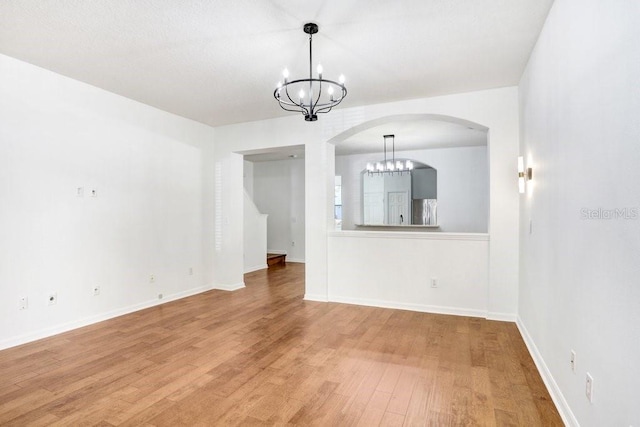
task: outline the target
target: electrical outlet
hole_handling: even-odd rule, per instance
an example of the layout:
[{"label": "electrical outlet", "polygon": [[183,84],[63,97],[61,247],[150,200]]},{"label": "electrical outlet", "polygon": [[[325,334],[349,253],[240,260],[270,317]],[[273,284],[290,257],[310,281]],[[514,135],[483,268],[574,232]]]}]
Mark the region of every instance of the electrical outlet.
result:
[{"label": "electrical outlet", "polygon": [[20,298],[19,299],[19,310],[26,310],[28,307],[28,298],[26,297],[22,297]]},{"label": "electrical outlet", "polygon": [[586,377],[586,390],[585,388],[586,395],[590,403],[593,403],[593,379],[591,375],[587,372]]},{"label": "electrical outlet", "polygon": [[158,299],[163,299],[163,294],[161,293],[159,294],[158,295]]},{"label": "electrical outlet", "polygon": [[152,273],[149,278],[149,282],[152,283],[156,282],[155,281],[155,277]]},{"label": "electrical outlet", "polygon": [[571,369],[574,373],[575,372],[576,364],[576,354],[574,350],[571,350],[570,357],[570,363]]},{"label": "electrical outlet", "polygon": [[48,299],[48,305],[53,305],[57,304],[57,293],[51,293],[53,294],[49,294]]},{"label": "electrical outlet", "polygon": [[84,197],[84,188],[82,187],[77,187],[76,192],[77,197]]},{"label": "electrical outlet", "polygon": [[431,281],[431,288],[438,288],[438,283],[436,278],[432,278]]},{"label": "electrical outlet", "polygon": [[91,189],[90,192],[91,197],[97,197],[98,193],[97,195],[97,190],[95,189]]},{"label": "electrical outlet", "polygon": [[291,244],[292,247],[295,247],[295,241],[292,241]]},{"label": "electrical outlet", "polygon": [[189,275],[193,275],[193,267],[190,267],[189,270]]},{"label": "electrical outlet", "polygon": [[101,290],[99,285],[95,285],[97,286],[94,286],[93,291],[93,295],[96,296],[100,295],[100,292]]}]

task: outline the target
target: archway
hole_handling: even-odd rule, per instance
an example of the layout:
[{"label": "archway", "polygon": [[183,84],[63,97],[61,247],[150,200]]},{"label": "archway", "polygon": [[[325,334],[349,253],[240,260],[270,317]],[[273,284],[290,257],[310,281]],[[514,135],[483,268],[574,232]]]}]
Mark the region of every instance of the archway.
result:
[{"label": "archway", "polygon": [[[436,231],[487,233],[489,225],[489,162],[488,127],[460,118],[436,114],[403,114],[386,116],[359,124],[338,134],[328,141],[335,146],[334,167],[336,175],[341,176],[343,197],[342,216],[340,221],[344,230],[360,229],[367,224],[365,212],[370,204],[372,193],[364,194],[369,173],[364,172],[366,166],[377,163],[383,156],[383,135],[394,134],[393,159],[411,159],[417,164],[426,164],[438,170],[438,210],[442,210],[442,222]],[[414,220],[412,212],[429,197],[418,197],[419,174],[411,170],[411,180],[402,180],[407,188],[399,189],[408,194],[407,209],[411,216],[403,225],[417,225],[418,219]],[[392,193],[375,193],[377,205],[387,206],[385,201]],[[385,212],[383,225],[395,223],[387,221],[388,216]],[[411,231],[435,231],[426,229],[419,230],[415,228]]]}]

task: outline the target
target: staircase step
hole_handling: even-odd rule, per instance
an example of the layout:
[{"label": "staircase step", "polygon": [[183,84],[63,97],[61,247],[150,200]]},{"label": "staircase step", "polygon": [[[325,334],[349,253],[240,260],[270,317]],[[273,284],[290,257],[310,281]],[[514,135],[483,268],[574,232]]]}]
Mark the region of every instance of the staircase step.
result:
[{"label": "staircase step", "polygon": [[267,253],[267,265],[270,267],[274,265],[278,265],[280,264],[285,265],[286,263],[286,254],[279,254]]}]

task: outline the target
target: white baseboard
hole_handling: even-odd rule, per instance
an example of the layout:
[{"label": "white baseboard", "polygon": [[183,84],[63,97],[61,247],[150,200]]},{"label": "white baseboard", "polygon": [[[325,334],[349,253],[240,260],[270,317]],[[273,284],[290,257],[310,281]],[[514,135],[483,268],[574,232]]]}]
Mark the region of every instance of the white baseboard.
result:
[{"label": "white baseboard", "polygon": [[265,264],[258,265],[246,268],[244,272],[245,274],[248,273],[259,270],[268,268],[268,266],[265,262]]},{"label": "white baseboard", "polygon": [[412,304],[399,302],[379,300],[373,300],[360,298],[346,297],[332,295],[328,297],[328,301],[350,304],[386,308],[406,310],[431,313],[453,315],[474,317],[487,318],[487,312],[483,310],[471,309],[465,309],[453,307]]},{"label": "white baseboard", "polygon": [[299,258],[287,258],[286,261],[288,264],[289,262],[296,263],[305,263],[305,259]]},{"label": "white baseboard", "polygon": [[326,295],[306,294],[304,296],[304,300],[311,301],[324,302],[328,302]]},{"label": "white baseboard", "polygon": [[517,319],[517,315],[513,313],[488,312],[486,318],[489,320],[513,322],[515,323]]},{"label": "white baseboard", "polygon": [[211,286],[211,289],[221,290],[228,291],[233,291],[245,288],[245,286],[244,282],[238,282],[240,283],[232,284],[216,284]]},{"label": "white baseboard", "polygon": [[211,286],[204,286],[164,296],[163,299],[155,299],[94,315],[73,321],[50,327],[34,332],[20,336],[10,338],[0,341],[0,350],[6,349],[56,335],[62,333],[107,320],[166,303],[191,296],[211,290]]},{"label": "white baseboard", "polygon": [[523,323],[521,318],[518,315],[516,322],[517,326],[524,341],[529,351],[548,391],[565,425],[579,427],[579,424],[551,373],[538,349]]}]

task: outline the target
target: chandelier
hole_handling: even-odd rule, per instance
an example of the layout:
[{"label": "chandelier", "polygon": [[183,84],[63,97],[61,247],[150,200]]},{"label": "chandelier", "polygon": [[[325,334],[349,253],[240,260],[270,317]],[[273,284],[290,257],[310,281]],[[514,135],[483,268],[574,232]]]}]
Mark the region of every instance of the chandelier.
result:
[{"label": "chandelier", "polygon": [[[366,170],[369,175],[377,174],[386,174],[384,173],[392,174],[396,173],[403,174],[405,171],[410,172],[413,168],[413,163],[410,159],[404,161],[395,159],[395,135],[391,134],[392,135],[384,135],[384,161],[380,161],[375,163],[367,163]],[[391,138],[392,155],[391,160],[387,159],[387,140]]]},{"label": "chandelier", "polygon": [[[328,113],[335,106],[339,104],[345,98],[347,91],[344,85],[345,79],[341,74],[338,82],[322,78],[322,66],[318,63],[317,70],[318,78],[313,78],[312,69],[312,36],[318,32],[318,26],[314,23],[308,23],[304,25],[304,32],[309,35],[309,79],[304,79],[288,80],[289,76],[289,71],[285,68],[283,72],[284,82],[279,82],[274,92],[274,97],[278,101],[281,108],[287,111],[298,112],[303,114],[306,121],[316,121],[319,113]],[[297,95],[297,101],[293,100]],[[326,93],[322,91],[326,88]]]}]

